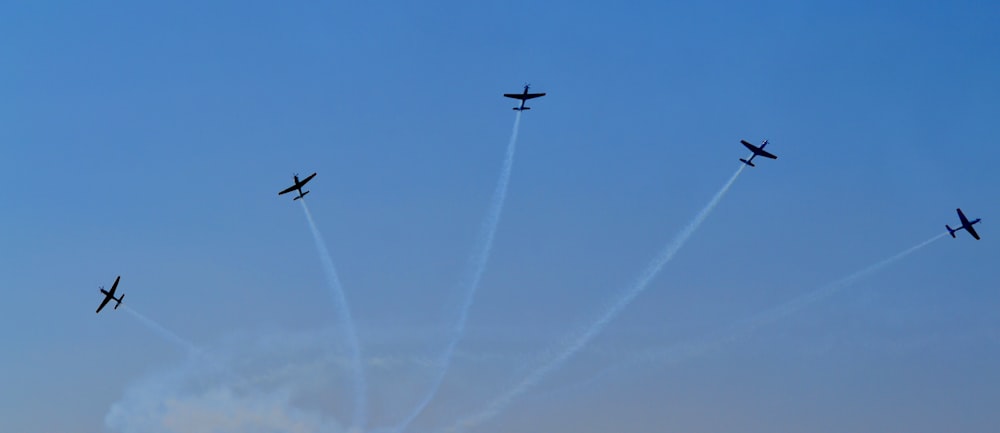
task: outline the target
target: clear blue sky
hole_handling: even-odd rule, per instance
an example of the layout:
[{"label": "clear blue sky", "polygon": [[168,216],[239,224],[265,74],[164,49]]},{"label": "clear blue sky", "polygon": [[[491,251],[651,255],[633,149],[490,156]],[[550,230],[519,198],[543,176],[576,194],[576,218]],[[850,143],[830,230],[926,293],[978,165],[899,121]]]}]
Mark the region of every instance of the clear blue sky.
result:
[{"label": "clear blue sky", "polygon": [[[746,153],[738,141],[768,139],[779,158],[746,170],[706,223],[642,295],[585,350],[498,416],[469,430],[478,433],[545,432],[882,432],[992,431],[999,423],[1000,296],[997,116],[1000,97],[1000,6],[993,2],[817,1],[813,2],[402,2],[10,2],[0,5],[0,178],[3,202],[0,269],[7,301],[0,323],[0,431],[89,433],[273,431],[338,431],[350,421],[352,396],[334,306],[299,204],[275,195],[295,173],[317,173],[308,202],[329,245],[357,322],[370,384],[368,427],[376,430],[397,423],[426,392],[457,316],[458,287],[498,174],[514,115],[501,93],[518,91],[525,81],[548,94],[523,115],[509,195],[468,328],[440,394],[407,432],[437,433],[510,387],[594,320],[730,176]],[[633,362],[648,352],[710,337],[758,314],[934,236],[955,223],[957,206],[980,218],[982,240],[944,238],[853,286],[712,350],[677,362]],[[183,348],[120,309],[94,315],[99,293],[121,273],[126,304],[210,354],[192,361]]]}]

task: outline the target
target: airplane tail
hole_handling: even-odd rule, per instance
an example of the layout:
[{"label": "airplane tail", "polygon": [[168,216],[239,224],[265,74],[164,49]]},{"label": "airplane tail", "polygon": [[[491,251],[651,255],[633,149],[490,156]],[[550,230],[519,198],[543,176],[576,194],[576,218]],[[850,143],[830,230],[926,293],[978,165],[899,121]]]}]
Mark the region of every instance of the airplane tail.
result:
[{"label": "airplane tail", "polygon": [[946,223],[946,228],[951,236],[952,238],[956,238],[955,232],[958,230],[953,229],[948,225]]},{"label": "airplane tail", "polygon": [[530,107],[513,107],[513,110],[518,111],[530,110]]},{"label": "airplane tail", "polygon": [[293,200],[297,200],[302,198],[310,192],[311,191],[305,191],[300,195],[294,198]]},{"label": "airplane tail", "polygon": [[742,158],[738,159],[745,164],[752,167],[755,167],[755,165],[750,161]]},{"label": "airplane tail", "polygon": [[121,294],[117,300],[116,298],[116,304],[113,309],[117,309],[123,300],[124,296],[124,294]]}]

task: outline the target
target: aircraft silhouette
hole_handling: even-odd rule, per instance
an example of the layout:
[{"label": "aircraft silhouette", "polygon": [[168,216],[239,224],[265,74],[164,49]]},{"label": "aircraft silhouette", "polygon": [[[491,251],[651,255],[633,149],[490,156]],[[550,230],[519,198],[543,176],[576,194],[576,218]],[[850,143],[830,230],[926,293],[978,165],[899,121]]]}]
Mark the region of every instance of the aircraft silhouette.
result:
[{"label": "aircraft silhouette", "polygon": [[120,280],[120,276],[118,276],[112,286],[110,291],[105,290],[103,286],[100,287],[100,292],[105,295],[105,297],[95,312],[98,313],[113,299],[117,301],[114,307],[116,310],[123,300],[124,294],[121,295],[117,298],[114,297],[116,290]]},{"label": "aircraft silhouette", "polygon": [[755,156],[760,156],[772,159],[776,159],[778,157],[762,149],[770,142],[765,139],[759,147],[752,144],[745,140],[741,140],[742,144],[753,152],[753,153],[749,159],[744,159],[740,158],[740,161],[751,167],[756,167],[752,162]]},{"label": "aircraft silhouette", "polygon": [[304,179],[300,181],[297,174],[293,175],[294,181],[294,185],[278,193],[278,195],[285,194],[292,191],[298,191],[299,195],[292,200],[297,200],[303,198],[309,191],[302,192],[302,187],[312,179],[318,173],[314,173],[310,175]]},{"label": "aircraft silhouette", "polygon": [[525,107],[525,102],[530,99],[541,97],[546,95],[546,93],[529,93],[530,84],[525,84],[524,88],[523,93],[507,93],[502,95],[509,98],[518,99],[522,102],[519,107],[513,107],[513,110],[520,111],[526,110],[530,110],[530,107]]},{"label": "aircraft silhouette", "polygon": [[960,208],[956,209],[961,222],[961,227],[953,229],[948,225],[946,223],[946,228],[951,236],[951,237],[956,238],[956,232],[963,229],[967,231],[971,236],[979,241],[980,237],[973,227],[973,225],[978,223],[982,220],[978,218],[970,222],[964,214]]}]

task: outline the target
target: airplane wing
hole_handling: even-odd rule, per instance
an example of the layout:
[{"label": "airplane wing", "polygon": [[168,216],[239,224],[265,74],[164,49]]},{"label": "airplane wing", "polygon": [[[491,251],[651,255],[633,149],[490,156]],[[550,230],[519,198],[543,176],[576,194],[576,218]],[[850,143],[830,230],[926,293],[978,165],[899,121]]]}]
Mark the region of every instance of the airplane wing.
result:
[{"label": "airplane wing", "polygon": [[278,195],[286,194],[287,193],[295,190],[301,185],[294,185],[278,193]]},{"label": "airplane wing", "polygon": [[503,96],[505,97],[522,100],[526,100],[527,99],[524,94],[520,93],[505,93]]},{"label": "airplane wing", "polygon": [[740,142],[746,147],[750,150],[754,152],[756,155],[756,153],[759,149],[758,147],[745,140],[741,140]]},{"label": "airplane wing", "polygon": [[755,152],[757,155],[768,158],[772,159],[776,159],[778,158],[774,155],[762,149],[758,148]]},{"label": "airplane wing", "polygon": [[303,186],[311,180],[311,179],[315,177],[317,173],[314,172],[314,173],[308,176],[302,180],[300,181],[299,186]]},{"label": "airplane wing", "polygon": [[960,208],[956,209],[956,210],[960,219],[961,223],[963,227],[968,227],[969,225],[969,221]]},{"label": "airplane wing", "polygon": [[104,299],[99,306],[96,311],[96,313],[99,313],[108,303],[111,299],[112,297],[109,293],[107,296],[106,294]]},{"label": "airplane wing", "polygon": [[111,288],[109,294],[113,296],[116,290],[120,280],[120,276],[117,276],[116,279]]},{"label": "airplane wing", "polygon": [[525,95],[521,95],[521,99],[525,100],[532,99],[544,96],[547,94],[545,93],[530,93]]},{"label": "airplane wing", "polygon": [[973,227],[972,225],[969,225],[965,227],[968,233],[973,236],[976,240],[980,240],[980,237]]}]

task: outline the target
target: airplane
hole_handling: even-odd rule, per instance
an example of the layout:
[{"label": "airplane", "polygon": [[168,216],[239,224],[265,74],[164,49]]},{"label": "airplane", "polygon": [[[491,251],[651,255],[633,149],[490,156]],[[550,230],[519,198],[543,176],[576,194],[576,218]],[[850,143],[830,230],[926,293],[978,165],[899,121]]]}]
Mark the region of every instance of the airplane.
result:
[{"label": "airplane", "polygon": [[318,173],[314,173],[310,175],[304,179],[300,181],[297,174],[293,175],[294,181],[294,185],[278,193],[280,195],[293,191],[298,191],[299,195],[292,200],[297,200],[303,198],[309,191],[302,192],[302,187],[312,179]]},{"label": "airplane", "polygon": [[118,276],[115,281],[110,291],[106,291],[102,285],[100,288],[100,292],[105,295],[105,297],[95,312],[98,313],[113,299],[117,301],[113,309],[117,309],[123,300],[124,294],[121,295],[117,298],[114,297],[115,292],[120,280],[120,276]]},{"label": "airplane", "polygon": [[530,99],[541,97],[546,95],[546,93],[529,93],[530,84],[525,84],[523,93],[507,93],[502,95],[509,98],[518,99],[521,101],[520,107],[513,107],[513,110],[520,111],[526,110],[530,110],[530,107],[525,107],[525,102]]},{"label": "airplane", "polygon": [[772,159],[776,159],[778,157],[764,150],[764,148],[769,142],[765,139],[759,147],[755,146],[747,141],[745,140],[741,140],[742,144],[753,152],[749,160],[741,158],[740,157],[740,161],[751,167],[756,166],[752,163],[753,157],[760,156]]},{"label": "airplane", "polygon": [[978,218],[970,222],[964,214],[960,208],[956,209],[962,225],[955,229],[953,229],[948,225],[946,223],[946,227],[951,237],[955,238],[957,231],[964,229],[972,236],[978,241],[980,237],[973,227],[973,225],[978,223],[982,220]]}]

